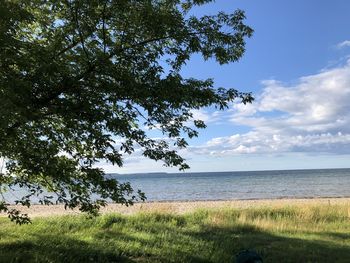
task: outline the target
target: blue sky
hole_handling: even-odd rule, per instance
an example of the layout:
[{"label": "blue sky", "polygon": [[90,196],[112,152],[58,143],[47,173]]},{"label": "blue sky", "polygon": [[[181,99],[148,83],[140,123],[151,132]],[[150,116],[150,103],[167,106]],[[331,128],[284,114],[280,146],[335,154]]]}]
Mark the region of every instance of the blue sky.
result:
[{"label": "blue sky", "polygon": [[[229,110],[224,112],[217,112],[213,109],[205,109],[194,112],[195,116],[207,122],[208,128],[201,131],[199,138],[189,141],[190,147],[180,153],[186,157],[191,168],[188,172],[213,171],[288,169],[350,167],[350,30],[350,19],[348,13],[350,9],[350,0],[295,0],[291,1],[265,0],[258,1],[248,0],[219,0],[194,10],[197,15],[213,14],[219,11],[233,12],[237,8],[244,10],[247,16],[246,23],[252,27],[255,32],[252,38],[247,40],[246,52],[243,58],[237,63],[221,66],[213,61],[203,61],[200,56],[194,56],[182,72],[184,76],[203,79],[213,78],[217,87],[233,87],[241,91],[251,91],[257,100],[251,105],[245,106],[238,104],[232,104]],[[171,168],[163,168],[162,164],[143,159],[136,154],[126,159],[124,168],[104,166],[107,172],[129,173],[140,172],[173,172],[178,170]]]}]

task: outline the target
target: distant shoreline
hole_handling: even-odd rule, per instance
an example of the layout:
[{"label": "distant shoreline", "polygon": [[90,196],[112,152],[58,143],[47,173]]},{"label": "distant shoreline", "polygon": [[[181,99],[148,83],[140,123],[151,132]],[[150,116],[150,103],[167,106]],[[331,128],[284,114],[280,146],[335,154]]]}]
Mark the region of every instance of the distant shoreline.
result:
[{"label": "distant shoreline", "polygon": [[[129,215],[141,212],[144,213],[150,213],[155,212],[164,213],[181,214],[193,212],[198,209],[211,209],[230,208],[237,209],[265,207],[282,207],[291,206],[316,205],[349,205],[350,209],[350,197],[329,197],[323,198],[290,198],[272,199],[226,200],[186,201],[162,201],[152,202],[136,203],[132,206],[127,207],[119,204],[110,204],[105,207],[101,208],[101,214],[110,213],[120,213],[125,215]],[[11,206],[21,210],[22,213],[26,213],[31,217],[55,217],[63,215],[75,215],[82,214],[77,210],[65,210],[63,205],[54,205],[48,206],[35,204],[28,208],[20,206]]]},{"label": "distant shoreline", "polygon": [[330,170],[350,170],[350,167],[342,167],[338,168],[307,168],[285,169],[274,169],[252,170],[236,170],[230,171],[232,170],[224,171],[198,171],[194,172],[190,171],[178,172],[148,172],[126,173],[106,173],[107,175],[124,176],[132,176],[137,175],[135,176],[143,175],[147,176],[148,175],[186,175],[193,174],[214,173],[243,173],[264,172],[293,171],[309,171]]}]

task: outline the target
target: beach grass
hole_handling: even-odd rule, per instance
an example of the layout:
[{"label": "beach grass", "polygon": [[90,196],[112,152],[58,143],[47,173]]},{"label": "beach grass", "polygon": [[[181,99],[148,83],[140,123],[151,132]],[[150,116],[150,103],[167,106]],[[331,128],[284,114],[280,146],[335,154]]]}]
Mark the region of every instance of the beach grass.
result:
[{"label": "beach grass", "polygon": [[235,255],[240,251],[246,249],[254,249],[260,253],[266,262],[350,262],[350,204],[322,205],[309,204],[294,206],[292,204],[281,207],[272,207],[264,206],[248,208],[236,208],[201,209],[183,214],[177,214],[170,211],[162,212],[140,212],[132,215],[108,214],[91,219],[83,215],[37,218],[33,218],[33,224],[18,226],[4,218],[0,218],[0,262],[136,262],[235,262]]}]

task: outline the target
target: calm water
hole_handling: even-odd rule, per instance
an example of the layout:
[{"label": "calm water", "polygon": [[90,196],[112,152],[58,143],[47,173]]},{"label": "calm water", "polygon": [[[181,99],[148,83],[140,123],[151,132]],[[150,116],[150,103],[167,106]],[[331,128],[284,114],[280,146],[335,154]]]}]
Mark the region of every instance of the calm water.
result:
[{"label": "calm water", "polygon": [[288,198],[306,197],[310,198],[319,197],[350,197],[350,169],[323,169],[321,170],[293,170],[271,171],[239,172],[190,173],[182,174],[145,174],[123,175],[114,175],[119,181],[130,181],[134,189],[139,188],[146,194],[148,201],[173,200],[218,200],[241,199]]},{"label": "calm water", "polygon": [[[350,197],[350,169],[324,169],[320,170],[292,170],[270,171],[234,172],[194,173],[160,174],[141,174],[125,175],[111,174],[110,176],[114,177],[121,182],[129,181],[134,189],[140,189],[146,194],[148,201],[204,200],[256,199],[273,198],[297,198],[305,197],[309,198],[322,197]],[[21,189],[17,189],[14,193],[6,193],[6,198],[9,203],[26,193]],[[38,201],[34,199],[33,202]]]}]

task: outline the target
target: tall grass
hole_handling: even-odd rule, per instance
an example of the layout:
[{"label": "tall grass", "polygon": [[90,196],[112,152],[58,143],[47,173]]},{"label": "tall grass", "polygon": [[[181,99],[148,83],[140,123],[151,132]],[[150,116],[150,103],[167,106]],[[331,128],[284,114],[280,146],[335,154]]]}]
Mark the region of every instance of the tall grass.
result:
[{"label": "tall grass", "polygon": [[117,214],[110,214],[91,219],[83,216],[65,216],[54,218],[35,218],[32,225],[17,226],[4,219],[0,219],[0,262],[234,262],[235,256],[240,250],[252,248],[260,252],[263,256],[266,262],[350,262],[350,203],[340,205],[324,205],[286,206],[277,208],[263,207],[240,209],[225,208],[215,209],[203,209],[183,215],[178,215],[170,212],[160,213],[140,213],[129,216],[124,216]]}]

